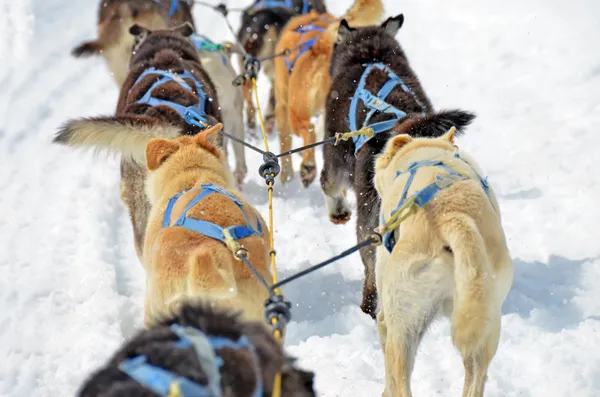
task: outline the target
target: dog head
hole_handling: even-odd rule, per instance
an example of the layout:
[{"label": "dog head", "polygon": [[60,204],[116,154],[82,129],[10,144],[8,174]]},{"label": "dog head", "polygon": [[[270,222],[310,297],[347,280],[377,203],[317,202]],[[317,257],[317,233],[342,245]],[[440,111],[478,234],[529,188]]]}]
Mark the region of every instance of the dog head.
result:
[{"label": "dog head", "polygon": [[457,147],[454,143],[457,130],[455,127],[451,127],[444,135],[436,138],[414,138],[407,134],[396,135],[387,142],[380,156],[377,157],[375,164],[375,185],[376,189],[380,195],[385,182],[394,179],[390,173],[395,174],[396,171],[406,169],[410,163],[414,160],[408,156],[411,152],[417,149],[428,148],[436,148],[451,151],[456,151]]}]

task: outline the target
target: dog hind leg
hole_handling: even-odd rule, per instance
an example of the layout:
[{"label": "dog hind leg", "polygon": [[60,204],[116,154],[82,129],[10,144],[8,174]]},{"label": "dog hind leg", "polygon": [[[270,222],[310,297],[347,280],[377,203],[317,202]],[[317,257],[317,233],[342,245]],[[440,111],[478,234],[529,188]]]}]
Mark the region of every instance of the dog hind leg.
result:
[{"label": "dog hind leg", "polygon": [[[310,121],[310,108],[308,104],[303,102],[308,99],[296,91],[291,97],[289,105],[289,120],[292,131],[303,139],[303,145],[309,145],[316,142],[315,126]],[[316,177],[316,172],[315,149],[313,148],[302,151],[301,178],[304,187],[308,187],[313,182]]]}]

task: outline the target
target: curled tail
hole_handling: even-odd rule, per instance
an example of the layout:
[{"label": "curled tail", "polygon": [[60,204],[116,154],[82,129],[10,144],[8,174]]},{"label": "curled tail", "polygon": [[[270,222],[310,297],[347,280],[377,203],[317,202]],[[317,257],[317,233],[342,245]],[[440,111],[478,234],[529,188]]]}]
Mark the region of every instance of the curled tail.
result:
[{"label": "curled tail", "polygon": [[[235,277],[233,273],[233,258],[227,248],[211,244],[196,251],[190,256],[188,264],[188,292],[190,297],[204,298],[205,297],[212,300],[223,300],[230,299],[236,296],[238,292]],[[214,250],[219,250],[228,251],[224,254],[219,252],[211,252],[211,248]]]},{"label": "curled tail", "polygon": [[441,235],[448,243],[454,255],[454,277],[455,281],[454,304],[452,315],[452,335],[454,343],[464,357],[469,357],[475,352],[479,351],[486,342],[493,329],[495,322],[494,318],[499,314],[494,302],[494,289],[492,267],[486,249],[484,241],[474,221],[469,217],[459,213],[446,214],[446,220],[440,227]]},{"label": "curled tail", "polygon": [[104,47],[102,43],[98,40],[92,41],[85,42],[74,48],[71,52],[72,56],[77,58],[82,57],[87,57],[100,54]]},{"label": "curled tail", "polygon": [[457,135],[463,133],[465,128],[473,121],[476,116],[472,113],[456,109],[454,110],[444,110],[424,116],[417,114],[410,114],[410,120],[401,119],[394,128],[394,135],[407,134],[413,137],[418,137],[435,138],[443,136],[451,127],[456,127]]}]

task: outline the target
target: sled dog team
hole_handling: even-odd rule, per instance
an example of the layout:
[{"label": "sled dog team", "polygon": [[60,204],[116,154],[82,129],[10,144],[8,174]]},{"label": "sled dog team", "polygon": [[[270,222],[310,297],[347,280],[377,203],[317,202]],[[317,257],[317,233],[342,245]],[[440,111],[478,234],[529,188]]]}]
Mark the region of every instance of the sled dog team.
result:
[{"label": "sled dog team", "polygon": [[[146,271],[145,330],[116,354],[107,366],[90,377],[80,391],[81,396],[155,395],[174,396],[264,396],[279,388],[284,396],[313,396],[312,373],[295,368],[262,324],[267,290],[234,254],[241,246],[261,275],[270,283],[268,227],[260,213],[248,203],[241,192],[247,172],[243,146],[233,142],[235,169],[229,169],[227,143],[221,130],[243,140],[246,128],[256,128],[251,86],[236,87],[231,83],[237,74],[231,62],[232,43],[217,43],[197,32],[192,16],[193,0],[102,0],[99,7],[98,38],[75,47],[73,56],[101,54],[121,90],[115,115],[68,120],[53,140],[67,146],[108,150],[121,155],[120,194],[130,216],[137,254]],[[340,225],[351,219],[347,190],[356,193],[356,235],[359,242],[376,232],[383,233],[383,244],[359,251],[366,271],[361,310],[375,318],[385,361],[385,396],[411,397],[410,378],[420,340],[433,320],[442,315],[451,318],[452,340],[464,360],[464,397],[482,396],[488,368],[499,344],[501,308],[513,281],[513,267],[502,228],[500,210],[492,188],[473,158],[459,149],[455,141],[476,115],[459,109],[435,110],[396,37],[404,22],[403,14],[383,20],[383,0],[356,0],[341,18],[328,13],[322,0],[258,0],[244,10],[237,39],[246,52],[258,57],[273,57],[262,65],[271,85],[265,117],[268,132],[278,131],[281,152],[292,150],[292,133],[302,138],[305,146],[317,141],[312,117],[325,113],[325,139],[339,132],[363,131],[348,140],[324,147],[320,183],[330,221]],[[318,176],[314,149],[303,150],[299,176],[305,188]],[[291,156],[283,157],[279,179],[283,184],[295,177]],[[281,374],[281,386],[274,386],[276,372]]]}]

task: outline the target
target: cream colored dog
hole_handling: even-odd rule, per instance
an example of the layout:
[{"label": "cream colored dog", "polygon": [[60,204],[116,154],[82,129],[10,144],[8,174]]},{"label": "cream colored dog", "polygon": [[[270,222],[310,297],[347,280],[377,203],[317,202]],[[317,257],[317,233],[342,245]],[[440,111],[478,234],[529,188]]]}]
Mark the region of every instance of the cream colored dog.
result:
[{"label": "cream colored dog", "polygon": [[454,136],[456,129],[452,129],[438,139],[416,138],[403,134],[390,139],[376,163],[375,186],[382,200],[382,219],[389,221],[394,210],[403,202],[414,203],[414,212],[404,220],[399,228],[384,236],[385,245],[377,248],[376,283],[381,305],[378,315],[378,329],[385,358],[386,386],[383,395],[387,397],[411,397],[410,379],[419,342],[432,321],[441,314],[451,317],[452,340],[462,356],[465,370],[464,397],[482,396],[488,368],[498,346],[501,323],[501,307],[512,284],[513,268],[501,223],[500,211],[494,194],[474,162],[454,145]]},{"label": "cream colored dog", "polygon": [[[268,291],[245,265],[234,257],[232,250],[238,244],[247,250],[249,260],[268,283],[273,282],[267,262],[269,246],[268,229],[260,214],[245,201],[235,189],[234,183],[221,151],[207,142],[208,135],[220,131],[223,124],[219,124],[193,137],[186,136],[171,140],[156,138],[149,141],[146,147],[146,161],[149,172],[146,188],[151,207],[143,253],[144,263],[147,273],[147,288],[145,310],[145,325],[149,326],[165,314],[170,314],[183,302],[199,298],[211,301],[218,307],[242,312],[242,318],[250,320],[263,320],[264,303],[268,297]],[[244,231],[230,229],[236,226],[252,232],[244,237]],[[211,233],[221,237],[209,237]]]}]

